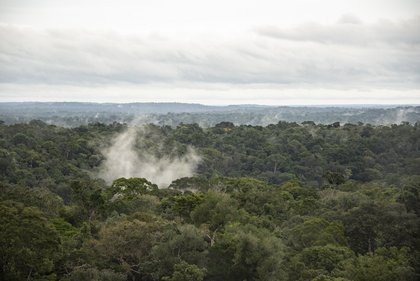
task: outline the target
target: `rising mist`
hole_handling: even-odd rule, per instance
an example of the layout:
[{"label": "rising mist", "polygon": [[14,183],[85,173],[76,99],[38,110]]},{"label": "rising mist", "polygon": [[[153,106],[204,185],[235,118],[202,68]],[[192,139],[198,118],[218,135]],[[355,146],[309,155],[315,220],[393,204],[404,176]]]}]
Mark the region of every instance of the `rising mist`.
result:
[{"label": "rising mist", "polygon": [[136,148],[136,142],[143,139],[145,134],[146,129],[132,126],[112,140],[111,145],[103,150],[102,152],[105,157],[105,160],[100,167],[98,176],[103,179],[108,183],[110,183],[117,178],[124,177],[128,178],[133,177],[140,177],[145,178],[161,187],[166,187],[174,180],[183,177],[192,176],[201,159],[193,148],[188,148],[187,152],[181,156],[169,156],[158,157],[149,151],[145,151],[141,149]]}]

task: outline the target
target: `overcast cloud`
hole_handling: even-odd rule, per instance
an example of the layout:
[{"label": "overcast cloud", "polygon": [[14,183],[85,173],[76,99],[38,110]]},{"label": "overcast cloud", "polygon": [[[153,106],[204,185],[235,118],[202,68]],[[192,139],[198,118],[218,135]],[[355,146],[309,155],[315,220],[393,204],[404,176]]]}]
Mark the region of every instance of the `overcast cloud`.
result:
[{"label": "overcast cloud", "polygon": [[[400,18],[367,20],[348,13],[337,16],[335,22],[307,21],[284,24],[272,22],[253,22],[246,29],[225,31],[221,29],[185,30],[180,27],[179,32],[166,28],[126,32],[123,28],[99,28],[95,25],[84,28],[70,24],[58,27],[33,24],[11,17],[2,23],[0,17],[0,97],[2,101],[17,100],[69,100],[102,101],[157,101],[200,102],[213,104],[250,102],[282,104],[315,102],[320,103],[420,103],[420,16],[412,13]],[[172,88],[174,95],[168,94]]]}]

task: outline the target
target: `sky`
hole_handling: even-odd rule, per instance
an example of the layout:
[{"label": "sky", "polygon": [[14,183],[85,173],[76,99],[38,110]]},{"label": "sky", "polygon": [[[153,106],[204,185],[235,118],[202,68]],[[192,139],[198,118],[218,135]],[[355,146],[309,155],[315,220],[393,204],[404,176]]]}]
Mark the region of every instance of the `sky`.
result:
[{"label": "sky", "polygon": [[152,102],[182,102],[218,105],[231,104],[308,105],[333,104],[420,104],[420,1],[416,0],[239,0],[152,0],[0,0],[0,102],[13,101]]}]

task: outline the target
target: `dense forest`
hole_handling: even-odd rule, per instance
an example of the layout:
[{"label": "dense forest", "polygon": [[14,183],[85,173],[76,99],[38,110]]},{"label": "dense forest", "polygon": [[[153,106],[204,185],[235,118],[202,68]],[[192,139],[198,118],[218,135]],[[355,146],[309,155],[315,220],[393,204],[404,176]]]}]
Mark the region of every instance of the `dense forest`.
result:
[{"label": "dense forest", "polygon": [[394,281],[420,280],[420,122],[379,126],[361,123],[349,124],[317,124],[311,121],[299,123],[283,121],[265,126],[237,125],[230,122],[222,122],[210,127],[181,123],[175,126],[144,125],[134,129],[136,136],[133,154],[147,152],[151,159],[177,159],[192,151],[199,157],[193,174],[178,179],[175,174],[171,183],[159,186],[145,176],[121,177],[110,180],[103,176],[103,167],[109,147],[130,128],[124,123],[95,123],[67,128],[35,120],[26,123],[0,123],[0,280],[55,280],[70,281],[165,280],[169,281],[238,280]]}]

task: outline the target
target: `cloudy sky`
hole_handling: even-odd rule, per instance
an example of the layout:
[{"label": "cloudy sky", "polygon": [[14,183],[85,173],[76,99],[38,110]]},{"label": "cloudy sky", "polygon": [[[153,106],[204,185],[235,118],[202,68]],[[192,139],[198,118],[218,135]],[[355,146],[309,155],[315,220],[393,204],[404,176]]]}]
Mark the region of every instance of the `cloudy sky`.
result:
[{"label": "cloudy sky", "polygon": [[189,0],[0,0],[0,101],[48,101],[155,102],[170,101],[212,104],[377,104],[420,104],[420,1],[416,0],[220,0],[205,1]]}]

